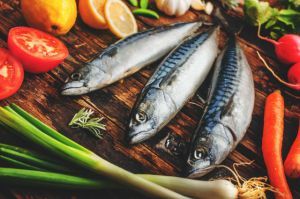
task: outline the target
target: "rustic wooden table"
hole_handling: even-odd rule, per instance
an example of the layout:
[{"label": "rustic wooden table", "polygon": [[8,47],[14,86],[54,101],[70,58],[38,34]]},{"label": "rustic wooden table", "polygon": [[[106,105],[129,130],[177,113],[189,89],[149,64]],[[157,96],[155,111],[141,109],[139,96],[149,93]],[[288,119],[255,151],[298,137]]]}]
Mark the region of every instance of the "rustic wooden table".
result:
[{"label": "rustic wooden table", "polygon": [[[62,65],[49,73],[37,75],[26,74],[24,83],[20,91],[14,96],[0,102],[0,105],[6,105],[13,102],[19,105],[40,119],[79,143],[85,146],[111,162],[136,173],[148,173],[180,176],[185,163],[184,154],[187,145],[203,111],[203,105],[195,96],[191,101],[200,105],[198,107],[189,102],[176,117],[157,136],[142,144],[136,146],[128,147],[124,140],[129,114],[138,94],[141,90],[157,65],[157,63],[124,80],[98,91],[78,97],[68,97],[60,95],[60,89],[65,79],[73,70],[78,68],[93,58],[105,48],[117,40],[109,31],[101,31],[90,29],[78,19],[71,32],[60,38],[68,47],[70,55]],[[239,40],[245,52],[253,72],[256,90],[255,107],[251,124],[245,137],[234,152],[233,151],[223,163],[231,167],[234,162],[248,162],[254,160],[255,162],[250,166],[240,168],[241,174],[246,177],[257,176],[265,176],[266,172],[261,153],[261,141],[263,122],[263,115],[265,99],[268,94],[276,89],[281,89],[285,99],[285,133],[283,154],[284,158],[296,134],[298,122],[296,116],[300,114],[299,93],[294,93],[278,84],[272,77],[257,58],[256,51],[260,51],[275,68],[280,65],[272,60],[273,56],[271,46],[256,39],[255,30],[249,27],[245,27],[240,34]],[[5,181],[0,192],[0,198],[106,198],[143,198],[139,195],[131,191],[95,191],[53,190],[27,188],[5,187]],[[102,139],[97,139],[85,132],[75,129],[70,129],[67,125],[74,114],[82,107],[86,107],[94,109],[98,115],[106,118],[107,131]],[[6,47],[7,34],[11,27],[26,25],[21,15],[19,1],[15,0],[0,0],[0,47]],[[143,18],[139,18],[138,23],[140,30],[154,26],[176,22],[173,19],[163,17],[158,21]],[[7,134],[0,129],[1,142],[17,144],[27,146],[21,139]],[[203,17],[197,13],[189,12],[184,16],[176,19],[176,21],[190,21]],[[300,198],[300,180],[296,181],[289,181],[295,198]],[[223,170],[214,170],[207,178],[230,175]],[[205,92],[206,83],[199,91],[200,94]],[[170,144],[166,145],[167,139]]]}]

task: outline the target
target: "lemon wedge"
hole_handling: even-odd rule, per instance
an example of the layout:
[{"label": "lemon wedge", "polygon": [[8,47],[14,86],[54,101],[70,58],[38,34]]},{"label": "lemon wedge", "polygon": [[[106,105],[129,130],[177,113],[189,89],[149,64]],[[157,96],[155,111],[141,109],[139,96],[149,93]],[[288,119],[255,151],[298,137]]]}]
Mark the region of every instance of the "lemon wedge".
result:
[{"label": "lemon wedge", "polygon": [[107,24],[111,32],[115,35],[120,38],[123,38],[127,36],[137,32],[137,30],[138,32],[137,23],[130,9],[129,9],[127,5],[120,0],[107,0],[105,4],[104,9],[105,18],[107,22]]}]

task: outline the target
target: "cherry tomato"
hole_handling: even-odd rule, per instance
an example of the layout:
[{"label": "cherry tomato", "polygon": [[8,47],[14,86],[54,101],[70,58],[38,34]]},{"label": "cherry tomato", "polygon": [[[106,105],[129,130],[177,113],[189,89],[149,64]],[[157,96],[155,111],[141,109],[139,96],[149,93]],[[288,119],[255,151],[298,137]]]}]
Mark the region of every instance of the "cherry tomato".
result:
[{"label": "cherry tomato", "polygon": [[17,27],[10,29],[8,36],[8,47],[12,53],[23,65],[25,71],[33,73],[40,73],[47,72],[52,69],[59,65],[69,54],[68,50],[64,44],[59,40],[53,36],[38,30],[32,28],[26,27]]},{"label": "cherry tomato", "polygon": [[20,62],[13,57],[8,50],[1,48],[0,49],[0,100],[4,99],[12,95],[17,92],[17,90],[21,87],[24,77],[24,73],[23,68]]}]

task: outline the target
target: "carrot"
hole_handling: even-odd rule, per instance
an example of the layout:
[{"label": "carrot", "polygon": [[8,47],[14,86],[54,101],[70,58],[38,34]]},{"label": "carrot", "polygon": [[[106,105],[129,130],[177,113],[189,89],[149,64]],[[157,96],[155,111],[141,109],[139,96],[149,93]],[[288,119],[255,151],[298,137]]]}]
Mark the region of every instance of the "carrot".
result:
[{"label": "carrot", "polygon": [[299,127],[298,131],[297,136],[292,146],[284,163],[285,174],[289,177],[292,178],[299,178],[300,176],[300,120],[299,122]]},{"label": "carrot", "polygon": [[282,145],[284,126],[284,101],[280,91],[278,90],[268,96],[266,100],[264,118],[264,125],[262,141],[262,149],[264,161],[266,165],[269,178],[271,185],[278,191],[274,194],[276,199],[292,199],[292,195],[291,193],[285,176],[283,164],[281,152],[282,152]]}]

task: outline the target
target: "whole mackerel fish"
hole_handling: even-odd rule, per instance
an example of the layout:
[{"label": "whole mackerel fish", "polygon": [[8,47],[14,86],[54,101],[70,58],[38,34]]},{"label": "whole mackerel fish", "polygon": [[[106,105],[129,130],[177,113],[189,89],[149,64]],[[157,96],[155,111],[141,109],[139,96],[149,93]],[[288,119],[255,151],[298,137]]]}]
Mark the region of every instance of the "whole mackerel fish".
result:
[{"label": "whole mackerel fish", "polygon": [[193,96],[208,74],[217,56],[218,50],[217,33],[219,28],[211,28],[209,31],[196,34],[188,38],[184,41],[166,57],[164,61],[160,65],[150,79],[141,93],[133,109],[129,126],[129,132],[127,138],[130,144],[134,144],[139,143],[153,136],[165,126],[180,110],[189,99]]},{"label": "whole mackerel fish", "polygon": [[208,101],[208,105],[196,131],[193,138],[190,149],[187,161],[187,173],[190,178],[200,177],[208,173],[225,159],[235,148],[244,136],[251,121],[255,98],[254,91],[254,84],[251,69],[242,50],[234,37],[230,38],[226,48],[222,52],[217,59],[215,71],[213,76],[211,93]]},{"label": "whole mackerel fish", "polygon": [[177,46],[183,39],[190,35],[203,24],[200,22],[193,22],[189,23],[179,23],[167,26],[163,26],[134,34],[124,39],[117,42],[106,49],[95,59],[71,75],[62,89],[62,95],[80,95],[88,93],[95,90],[100,89],[134,73],[138,71],[145,66],[158,60],[164,56]]}]

